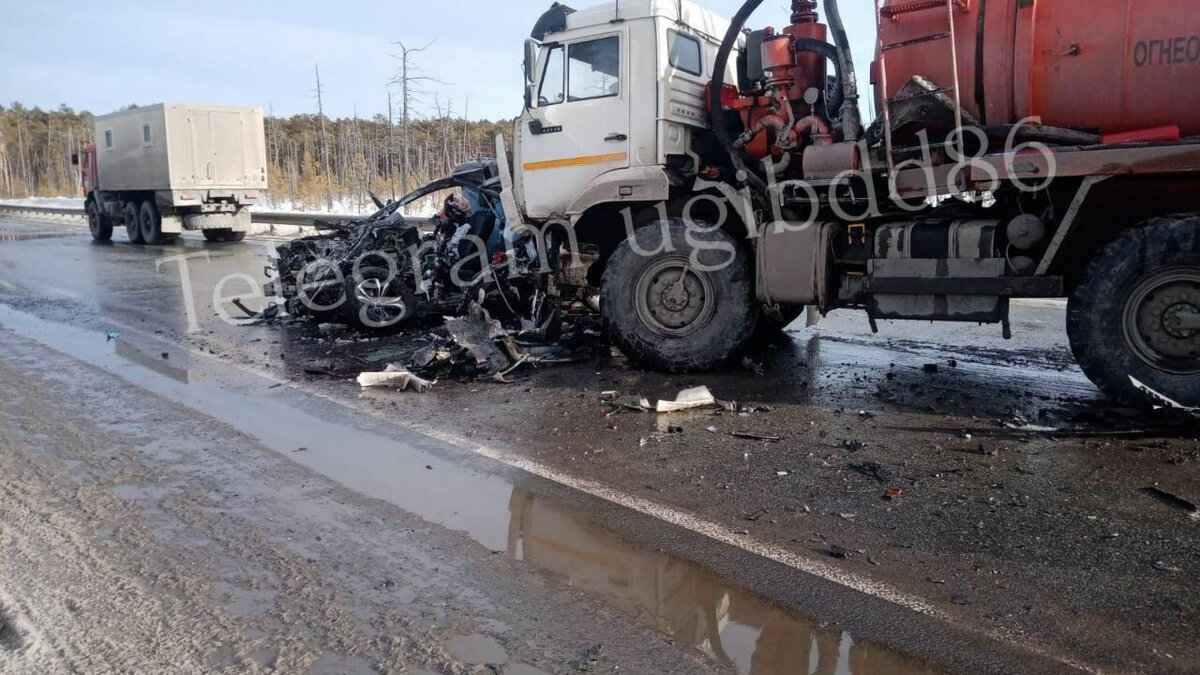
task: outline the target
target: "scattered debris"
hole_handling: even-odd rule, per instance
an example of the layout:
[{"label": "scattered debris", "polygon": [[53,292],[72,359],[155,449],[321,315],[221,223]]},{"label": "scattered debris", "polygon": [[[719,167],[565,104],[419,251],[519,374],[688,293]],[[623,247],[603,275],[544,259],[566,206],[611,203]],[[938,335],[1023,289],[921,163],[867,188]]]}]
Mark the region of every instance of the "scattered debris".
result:
[{"label": "scattered debris", "polygon": [[782,442],[783,438],[775,436],[769,436],[756,434],[745,432],[734,432],[730,435],[738,439],[759,441],[769,443],[777,443]]},{"label": "scattered debris", "polygon": [[673,413],[715,405],[717,401],[707,387],[701,386],[685,390],[679,393],[674,401],[658,401],[654,409],[658,413]]},{"label": "scattered debris", "polygon": [[110,342],[116,340],[120,338],[120,334],[118,332],[110,331],[107,334],[107,341]]},{"label": "scattered debris", "polygon": [[751,522],[756,522],[768,514],[769,510],[765,508],[761,508],[744,516],[744,519]]},{"label": "scattered debris", "polygon": [[900,499],[903,496],[904,492],[902,489],[890,489],[885,492],[884,497],[887,500],[892,501]]},{"label": "scattered debris", "polygon": [[1200,506],[1191,501],[1155,486],[1144,487],[1142,491],[1161,502],[1169,506],[1188,512],[1193,518],[1200,519]]},{"label": "scattered debris", "polygon": [[854,452],[862,450],[868,447],[866,443],[855,440],[845,440],[839,445],[844,449]]},{"label": "scattered debris", "polygon": [[1156,561],[1150,565],[1157,571],[1169,573],[1183,573],[1182,569],[1178,567],[1169,565],[1161,561]]},{"label": "scattered debris", "polygon": [[835,545],[831,545],[826,551],[829,556],[838,559],[849,559],[851,552],[843,547]]},{"label": "scattered debris", "polygon": [[397,389],[401,391],[411,389],[418,393],[423,393],[433,387],[437,382],[422,379],[403,368],[395,365],[389,365],[384,372],[367,372],[360,374],[357,380],[361,387],[366,388],[384,387]]},{"label": "scattered debris", "polygon": [[927,374],[937,374],[940,370],[940,366],[937,364],[925,364],[923,367],[924,372]]},{"label": "scattered debris", "polygon": [[863,475],[871,478],[881,483],[885,483],[892,478],[892,474],[879,463],[870,461],[856,462],[848,464],[849,468]]},{"label": "scattered debris", "polygon": [[578,671],[583,672],[592,671],[600,661],[603,649],[603,645],[595,645],[585,650],[577,660],[573,661],[570,665]]}]

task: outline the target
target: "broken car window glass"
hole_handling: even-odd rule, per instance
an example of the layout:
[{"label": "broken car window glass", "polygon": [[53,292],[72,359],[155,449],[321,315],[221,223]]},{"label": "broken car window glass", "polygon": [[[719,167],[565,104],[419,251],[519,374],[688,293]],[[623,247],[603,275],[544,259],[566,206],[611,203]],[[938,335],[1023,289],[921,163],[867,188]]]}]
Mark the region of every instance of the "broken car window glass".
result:
[{"label": "broken car window glass", "polygon": [[564,48],[560,46],[552,48],[547,59],[539,92],[539,106],[551,105],[563,102],[564,98]]},{"label": "broken car window glass", "polygon": [[600,39],[570,44],[568,52],[568,101],[576,101],[620,95],[620,44],[619,37],[614,36]]}]

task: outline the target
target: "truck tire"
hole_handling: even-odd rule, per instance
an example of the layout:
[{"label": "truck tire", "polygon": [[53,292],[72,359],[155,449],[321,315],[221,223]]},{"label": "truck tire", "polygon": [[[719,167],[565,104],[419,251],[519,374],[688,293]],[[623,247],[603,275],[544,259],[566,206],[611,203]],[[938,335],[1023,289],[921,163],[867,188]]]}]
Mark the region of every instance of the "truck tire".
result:
[{"label": "truck tire", "polygon": [[93,239],[96,241],[107,242],[112,240],[113,228],[111,221],[101,213],[96,201],[88,201],[85,210],[89,226],[89,230]]},{"label": "truck tire", "polygon": [[145,243],[142,237],[140,226],[140,214],[137,202],[126,202],[124,208],[124,219],[127,236],[131,244],[137,245],[141,245]]},{"label": "truck tire", "polygon": [[617,248],[604,272],[601,309],[606,330],[620,350],[636,365],[661,371],[680,372],[712,369],[735,357],[748,345],[761,311],[753,296],[753,270],[749,253],[725,232],[673,219],[644,226]]},{"label": "truck tire", "polygon": [[202,230],[206,240],[212,242],[239,242],[245,239],[246,232],[235,232],[230,229],[220,228],[222,229],[208,229]]},{"label": "truck tire", "polygon": [[1085,269],[1081,283],[1069,300],[1067,326],[1072,351],[1085,374],[1107,395],[1126,404],[1146,405],[1151,399],[1131,383],[1131,376],[1156,392],[1188,407],[1200,406],[1200,330],[1182,325],[1183,317],[1200,315],[1200,215],[1157,218],[1134,230],[1127,231],[1102,250]]},{"label": "truck tire", "polygon": [[355,325],[364,329],[374,331],[387,331],[401,326],[416,316],[417,304],[403,271],[393,273],[388,268],[376,267],[364,267],[356,274],[348,274],[345,282],[346,318]]},{"label": "truck tire", "polygon": [[151,201],[143,201],[140,207],[139,214],[139,226],[142,242],[148,245],[158,245],[168,242],[171,238],[163,234],[161,228],[162,222],[161,215],[155,203]]}]

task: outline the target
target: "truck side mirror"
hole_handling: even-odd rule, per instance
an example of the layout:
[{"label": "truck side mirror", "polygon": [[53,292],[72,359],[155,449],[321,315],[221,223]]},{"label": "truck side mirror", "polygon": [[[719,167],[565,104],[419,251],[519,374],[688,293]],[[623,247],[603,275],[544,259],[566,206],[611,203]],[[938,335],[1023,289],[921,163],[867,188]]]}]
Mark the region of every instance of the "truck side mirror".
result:
[{"label": "truck side mirror", "polygon": [[539,43],[532,39],[525,40],[524,65],[525,83],[534,83]]},{"label": "truck side mirror", "polygon": [[525,91],[524,95],[525,101],[525,108],[529,109],[533,108],[536,101],[536,90],[535,79],[539,44],[536,40],[530,39],[525,40],[524,61]]}]

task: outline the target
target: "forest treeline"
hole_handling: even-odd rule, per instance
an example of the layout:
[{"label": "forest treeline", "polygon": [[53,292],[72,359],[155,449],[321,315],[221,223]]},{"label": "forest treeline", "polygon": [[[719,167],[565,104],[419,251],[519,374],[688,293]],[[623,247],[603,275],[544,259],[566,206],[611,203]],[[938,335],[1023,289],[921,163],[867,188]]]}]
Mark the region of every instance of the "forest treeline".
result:
[{"label": "forest treeline", "polygon": [[[281,117],[267,116],[265,128],[269,161],[270,196],[273,202],[299,209],[316,209],[369,204],[368,189],[384,197],[398,196],[434,178],[447,175],[454,166],[473,158],[494,156],[494,135],[511,129],[511,122],[470,121],[452,116],[448,105],[445,112],[404,123],[380,114],[371,119],[333,119],[316,114]],[[93,139],[93,114],[87,111],[77,111],[64,105],[53,111],[14,103],[0,108],[0,198],[69,196],[81,195],[71,156]]]}]

